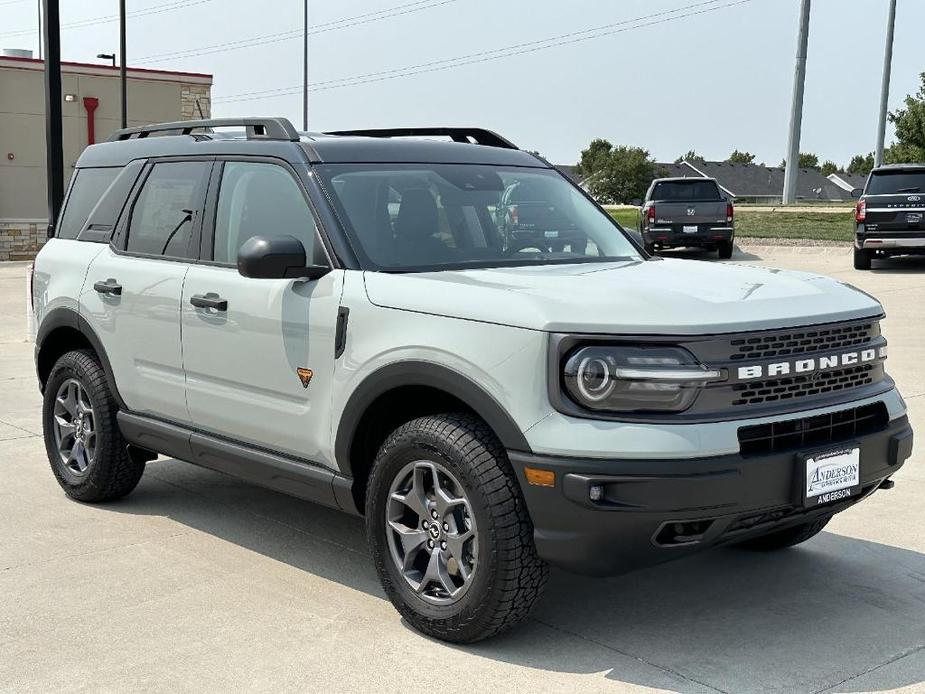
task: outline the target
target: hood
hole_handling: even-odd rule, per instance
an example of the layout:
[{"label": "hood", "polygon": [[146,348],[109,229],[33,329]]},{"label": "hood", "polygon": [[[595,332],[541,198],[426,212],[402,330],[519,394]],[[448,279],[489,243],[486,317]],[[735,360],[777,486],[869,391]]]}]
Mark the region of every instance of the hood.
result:
[{"label": "hood", "polygon": [[883,313],[878,301],[850,285],[821,275],[759,267],[674,259],[614,263],[502,268],[398,274],[367,272],[364,277],[370,302],[383,307],[552,332],[694,335],[783,328],[870,317]]}]

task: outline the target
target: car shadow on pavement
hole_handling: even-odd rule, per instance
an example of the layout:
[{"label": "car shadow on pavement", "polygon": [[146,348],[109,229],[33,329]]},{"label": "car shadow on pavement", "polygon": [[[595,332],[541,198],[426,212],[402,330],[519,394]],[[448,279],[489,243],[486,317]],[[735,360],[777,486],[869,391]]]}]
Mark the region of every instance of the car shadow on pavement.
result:
[{"label": "car shadow on pavement", "polygon": [[[588,578],[553,570],[544,596],[528,621],[506,635],[474,645],[453,647],[478,656],[533,669],[576,674],[604,673],[608,679],[635,685],[691,691],[771,692],[874,691],[925,682],[925,554],[826,532],[801,547],[770,554],[723,548],[684,560],[612,578]],[[104,506],[112,512],[163,516],[202,533],[384,600],[366,546],[363,520],[247,484],[220,474],[175,461],[153,462],[133,496]],[[883,665],[913,657],[918,667],[894,669]]]},{"label": "car shadow on pavement", "polygon": [[900,256],[883,259],[876,259],[872,260],[871,271],[877,274],[920,274],[925,272],[925,255],[912,255],[908,256]]},{"label": "car shadow on pavement", "polygon": [[[664,251],[659,251],[658,255],[667,258],[672,258],[696,260],[713,261],[719,262],[716,252],[695,248],[686,248],[682,249],[672,249]],[[738,261],[761,260],[761,256],[755,254],[751,252],[744,251],[736,244],[731,261]]]}]

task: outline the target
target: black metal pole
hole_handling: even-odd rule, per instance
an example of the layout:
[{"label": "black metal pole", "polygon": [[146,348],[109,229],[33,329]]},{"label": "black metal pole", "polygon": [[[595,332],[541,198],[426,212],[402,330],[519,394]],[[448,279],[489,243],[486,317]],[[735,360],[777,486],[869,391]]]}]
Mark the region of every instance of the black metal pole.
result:
[{"label": "black metal pole", "polygon": [[304,0],[304,16],[303,45],[303,117],[303,131],[308,131],[308,70],[309,66],[308,41],[308,31],[309,27],[308,10],[308,0]]},{"label": "black metal pole", "polygon": [[44,76],[45,96],[46,154],[48,217],[48,237],[52,235],[62,205],[64,194],[64,171],[62,109],[62,88],[60,56],[60,33],[59,4],[58,0],[44,0],[43,11],[43,24],[45,51]]},{"label": "black metal pole", "polygon": [[126,15],[125,0],[120,0],[119,4],[120,16],[120,77],[121,99],[121,128],[127,128],[127,91],[126,66],[127,62],[126,57]]}]

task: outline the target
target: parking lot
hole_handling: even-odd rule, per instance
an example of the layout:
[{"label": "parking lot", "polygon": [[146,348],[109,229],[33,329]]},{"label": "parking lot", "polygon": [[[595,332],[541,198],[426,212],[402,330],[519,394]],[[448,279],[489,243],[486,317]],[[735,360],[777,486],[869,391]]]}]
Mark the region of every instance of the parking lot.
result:
[{"label": "parking lot", "polygon": [[[510,691],[853,692],[894,690],[925,691],[925,444],[896,476],[896,487],[837,517],[819,537],[792,551],[763,555],[729,549],[611,579],[589,579],[554,571],[540,606],[521,628],[496,640],[458,648],[423,638],[406,626],[384,597],[367,554],[362,521],[179,462],[163,459],[150,464],[137,490],[125,500],[93,507],[67,500],[49,471],[41,435],[40,398],[33,373],[32,344],[25,342],[25,265],[4,263],[0,267],[0,619],[0,691],[323,691],[327,692]],[[916,432],[925,435],[925,259],[897,259],[865,273],[851,270],[850,249],[752,246],[738,252],[734,261],[821,272],[855,285],[882,300],[888,315],[882,327],[890,342],[889,370],[905,395]]]}]

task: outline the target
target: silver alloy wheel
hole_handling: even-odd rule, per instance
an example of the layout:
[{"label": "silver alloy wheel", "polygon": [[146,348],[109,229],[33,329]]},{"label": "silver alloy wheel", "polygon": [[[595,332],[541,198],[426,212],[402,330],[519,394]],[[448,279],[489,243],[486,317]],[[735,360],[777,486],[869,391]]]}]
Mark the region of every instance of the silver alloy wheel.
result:
[{"label": "silver alloy wheel", "polygon": [[391,556],[407,584],[423,599],[431,603],[444,605],[460,600],[471,584],[478,562],[478,546],[475,518],[461,484],[445,467],[435,462],[421,460],[407,464],[395,478],[390,488],[386,512],[387,534]]},{"label": "silver alloy wheel", "polygon": [[97,444],[97,435],[94,411],[87,391],[77,379],[70,378],[61,385],[56,395],[53,414],[54,420],[54,435],[60,459],[73,475],[84,476],[95,459]]}]

